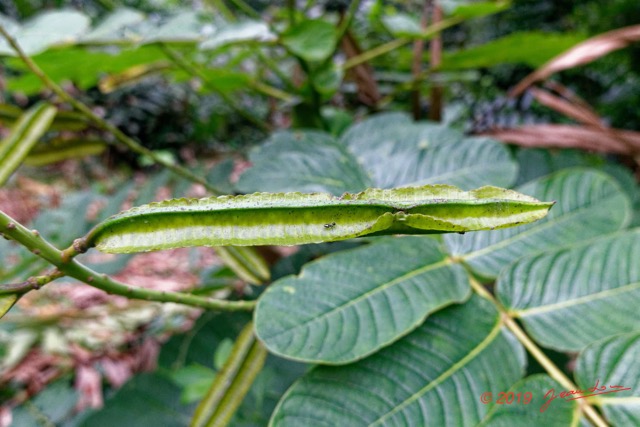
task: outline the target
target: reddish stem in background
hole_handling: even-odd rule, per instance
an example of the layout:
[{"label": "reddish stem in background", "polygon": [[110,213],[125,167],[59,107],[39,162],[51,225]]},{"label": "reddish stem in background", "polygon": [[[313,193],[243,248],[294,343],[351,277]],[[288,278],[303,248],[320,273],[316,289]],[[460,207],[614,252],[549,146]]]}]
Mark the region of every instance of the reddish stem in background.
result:
[{"label": "reddish stem in background", "polygon": [[[413,57],[412,70],[414,86],[411,96],[412,100],[412,105],[413,117],[416,121],[421,119],[421,105],[420,86],[422,78],[422,59],[425,41],[423,39],[419,38],[414,41],[413,48]],[[431,0],[425,0],[420,25],[421,30],[424,32],[428,24],[429,4]]]},{"label": "reddish stem in background", "polygon": [[[429,119],[435,121],[441,121],[443,104],[443,87],[438,83],[433,82],[432,84],[430,98]],[[437,69],[441,66],[442,60],[442,39],[441,34],[439,34],[430,41],[430,67],[432,70]],[[438,4],[437,0],[433,0],[432,25],[437,24],[442,21],[443,16],[442,9]]]}]

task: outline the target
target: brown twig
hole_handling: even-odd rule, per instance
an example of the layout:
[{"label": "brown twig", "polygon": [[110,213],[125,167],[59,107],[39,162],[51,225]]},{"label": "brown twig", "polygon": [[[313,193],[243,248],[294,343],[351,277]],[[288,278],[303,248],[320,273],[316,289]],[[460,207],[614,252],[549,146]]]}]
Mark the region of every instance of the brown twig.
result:
[{"label": "brown twig", "polygon": [[[431,88],[428,119],[435,121],[441,121],[443,105],[443,88],[441,84],[436,81],[433,81]],[[441,66],[442,60],[442,39],[441,34],[439,34],[430,41],[430,69],[435,70]],[[443,17],[442,9],[438,4],[437,0],[433,0],[432,21],[432,25],[437,25],[442,21]]]}]

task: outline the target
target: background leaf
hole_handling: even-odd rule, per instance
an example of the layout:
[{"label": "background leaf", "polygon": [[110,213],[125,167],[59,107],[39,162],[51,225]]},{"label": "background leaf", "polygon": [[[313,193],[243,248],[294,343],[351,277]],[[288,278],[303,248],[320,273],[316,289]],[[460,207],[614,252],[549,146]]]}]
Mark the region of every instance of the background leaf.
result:
[{"label": "background leaf", "polygon": [[480,45],[471,47],[455,52],[444,53],[442,68],[446,70],[471,69],[493,66],[506,63],[517,64],[526,64],[533,68],[540,66],[565,50],[585,39],[584,35],[572,33],[546,33],[534,31],[530,32],[516,32]]},{"label": "background leaf", "polygon": [[[476,425],[489,409],[479,401],[480,393],[504,391],[522,376],[525,362],[523,349],[513,338],[502,331],[497,313],[490,303],[478,297],[474,297],[467,303],[446,308],[433,315],[419,328],[393,345],[361,361],[345,366],[336,367],[322,366],[314,369],[291,387],[278,405],[271,420],[271,426],[359,426],[404,425],[408,424],[446,426]],[[447,402],[464,402],[455,406],[455,410],[447,411]]]},{"label": "background leaf", "polygon": [[210,36],[199,45],[200,49],[205,50],[216,49],[222,46],[233,43],[254,41],[255,42],[262,42],[273,41],[277,38],[270,30],[267,24],[261,21],[246,20],[241,22],[225,25],[219,28]]},{"label": "background leaf", "polygon": [[[18,44],[26,54],[30,56],[41,52],[45,50],[49,47],[64,42],[68,43],[77,41],[78,37],[89,27],[90,20],[86,15],[80,12],[72,10],[55,10],[41,13],[34,17],[15,29],[11,35],[15,38]],[[3,37],[0,41],[0,55],[16,56],[16,54]]]},{"label": "background leaf", "polygon": [[437,241],[423,237],[391,239],[325,257],[315,263],[307,264],[298,277],[289,276],[277,281],[261,296],[255,313],[256,333],[270,351],[289,358],[310,362],[345,363],[361,358],[394,341],[419,325],[432,312],[446,305],[465,300],[471,294],[466,275],[461,267],[448,262]]},{"label": "background leaf", "polygon": [[316,62],[322,61],[329,57],[334,51],[337,40],[337,31],[334,25],[319,19],[315,20],[303,20],[287,30],[281,35],[281,43],[294,54],[302,58],[307,61]]},{"label": "background leaf", "polygon": [[[491,409],[483,422],[478,427],[508,427],[520,425],[532,426],[541,425],[548,427],[564,427],[575,424],[579,416],[576,402],[555,402],[549,405],[545,411],[541,413],[540,408],[548,400],[544,397],[550,389],[562,390],[562,386],[547,375],[538,374],[523,379],[515,384],[507,391],[516,394],[512,404],[495,404],[500,395],[494,395]],[[526,393],[531,393],[531,402],[526,404]],[[521,397],[516,396],[519,392]]]},{"label": "background leaf", "polygon": [[465,263],[472,268],[474,272],[484,277],[496,277],[501,269],[522,256],[565,247],[615,231],[626,225],[630,218],[630,203],[626,195],[612,178],[600,172],[584,169],[569,169],[531,182],[518,188],[520,192],[545,200],[557,200],[558,202],[546,218],[538,222],[513,229],[504,229],[487,232],[481,231],[467,235],[444,236],[445,241],[453,255],[462,257]]},{"label": "background leaf", "polygon": [[361,191],[369,187],[387,188],[431,184],[451,184],[467,190],[485,185],[508,187],[516,180],[517,166],[504,145],[486,138],[464,138],[461,133],[441,125],[425,122],[413,123],[407,115],[395,113],[377,115],[348,128],[337,144],[329,135],[318,132],[279,132],[264,144],[251,151],[249,158],[253,165],[240,178],[236,189],[242,192],[267,191],[326,191],[336,195],[349,191]]},{"label": "background leaf", "polygon": [[631,390],[601,395],[591,399],[601,408],[609,422],[613,425],[620,426],[640,425],[640,363],[640,332],[623,334],[601,340],[586,347],[578,357],[575,374],[577,382],[581,389],[586,390],[598,383],[599,387],[606,386],[608,391],[610,385],[620,385]]},{"label": "background leaf", "polygon": [[260,191],[277,191],[328,192],[335,195],[339,195],[345,192],[356,192],[372,186],[372,182],[350,153],[332,139],[329,135],[319,132],[305,131],[307,132],[279,132],[270,137],[266,142],[250,152],[249,159],[254,166],[241,175],[237,185],[238,190],[245,193]]},{"label": "background leaf", "polygon": [[498,279],[497,290],[498,297],[514,316],[520,319],[531,336],[544,346],[563,351],[578,351],[593,341],[616,334],[640,329],[640,319],[637,315],[637,309],[640,305],[640,265],[634,260],[640,251],[640,228],[632,231],[616,234],[558,251],[521,259],[502,272]]},{"label": "background leaf", "polygon": [[484,185],[511,186],[516,176],[517,166],[510,156],[504,145],[486,138],[464,138],[461,133],[445,126],[427,122],[413,122],[407,115],[396,113],[376,115],[353,126],[343,134],[341,141],[357,158],[360,163],[372,176],[374,186],[384,188],[413,185],[436,184],[450,184],[465,189],[475,188]]},{"label": "background leaf", "polygon": [[116,42],[125,37],[124,33],[127,27],[137,24],[145,19],[144,14],[134,9],[122,7],[110,13],[97,25],[89,32],[82,37],[82,41],[99,42]]}]

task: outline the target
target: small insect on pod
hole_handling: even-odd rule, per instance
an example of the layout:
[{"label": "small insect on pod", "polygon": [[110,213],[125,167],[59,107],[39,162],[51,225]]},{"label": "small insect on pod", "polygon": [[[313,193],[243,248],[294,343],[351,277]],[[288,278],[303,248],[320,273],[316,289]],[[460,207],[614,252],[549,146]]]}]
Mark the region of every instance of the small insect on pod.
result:
[{"label": "small insect on pod", "polygon": [[326,229],[330,229],[334,227],[335,227],[336,223],[335,222],[331,222],[333,223],[324,224],[324,228]]}]

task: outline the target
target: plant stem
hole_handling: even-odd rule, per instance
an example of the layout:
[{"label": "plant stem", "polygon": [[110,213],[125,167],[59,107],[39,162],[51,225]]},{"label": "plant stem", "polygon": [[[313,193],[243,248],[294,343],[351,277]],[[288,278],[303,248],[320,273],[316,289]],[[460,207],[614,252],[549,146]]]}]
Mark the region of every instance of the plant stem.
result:
[{"label": "plant stem", "polygon": [[[422,60],[425,41],[421,39],[414,40],[413,51],[412,72],[413,78],[411,99],[412,97],[412,103],[413,117],[416,121],[421,119],[421,95],[420,86],[422,82],[421,76]],[[429,0],[423,0],[424,2],[420,25],[421,31],[425,31],[428,23]]]},{"label": "plant stem", "polygon": [[185,168],[175,164],[143,146],[131,138],[126,135],[115,126],[111,124],[96,114],[85,104],[75,99],[50,78],[20,47],[12,36],[8,34],[4,27],[0,24],[0,33],[7,41],[25,64],[31,71],[35,75],[51,90],[63,100],[69,103],[77,110],[85,116],[97,127],[112,134],[117,140],[132,151],[142,155],[146,155],[156,163],[164,166],[174,173],[187,179],[202,185],[209,191],[214,194],[221,194],[203,178],[195,175]]},{"label": "plant stem", "polygon": [[[414,38],[402,37],[379,46],[363,53],[346,61],[342,66],[343,70],[347,70],[377,57],[383,55],[411,42]],[[438,34],[443,30],[464,21],[462,17],[454,17],[449,19],[441,21],[437,24],[432,25],[426,29],[423,33],[421,33],[419,39],[427,40]]]},{"label": "plant stem", "polygon": [[47,275],[29,277],[26,281],[15,284],[0,285],[0,295],[7,294],[20,294],[25,293],[31,290],[36,290],[56,279],[64,276],[65,274],[56,269],[51,273]]},{"label": "plant stem", "polygon": [[228,301],[202,297],[191,294],[184,294],[179,292],[161,291],[136,287],[113,280],[105,274],[100,274],[83,265],[67,256],[47,241],[35,230],[30,231],[0,210],[0,233],[14,240],[53,265],[62,273],[108,293],[120,295],[133,299],[162,302],[172,302],[206,309],[228,311],[251,311],[255,307],[256,301]]},{"label": "plant stem", "polygon": [[[338,44],[342,38],[345,34],[349,28],[360,6],[361,0],[351,0],[349,7],[337,30],[337,36],[336,40]],[[328,61],[331,56],[326,60]]]},{"label": "plant stem", "polygon": [[[501,319],[503,323],[547,372],[551,378],[555,380],[568,390],[575,390],[579,389],[567,375],[560,370],[526,333],[509,314],[505,307],[481,284],[470,275],[469,276],[470,283],[475,292],[492,303],[500,313]],[[579,408],[589,420],[594,425],[598,427],[608,427],[607,423],[602,417],[586,400],[580,399],[577,402]]]},{"label": "plant stem", "polygon": [[[441,121],[442,117],[442,109],[443,87],[437,81],[432,83],[430,96],[429,109],[429,119],[435,121]],[[430,40],[430,70],[436,70],[441,67],[442,61],[442,38],[440,34],[438,34]],[[443,14],[442,9],[436,0],[432,0],[432,25],[438,25],[438,23],[442,21]]]},{"label": "plant stem", "polygon": [[216,377],[205,397],[198,406],[191,421],[191,427],[215,426],[220,427],[226,426],[239,406],[254,380],[264,364],[267,353],[261,343],[256,340],[253,330],[253,323],[249,322],[242,330],[233,347],[232,351],[223,368]]}]

